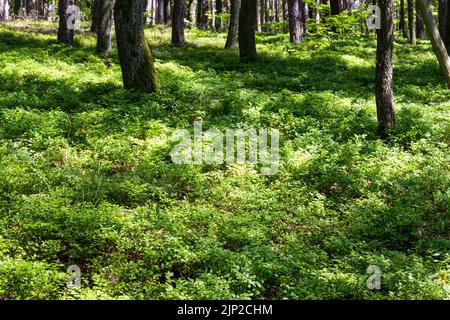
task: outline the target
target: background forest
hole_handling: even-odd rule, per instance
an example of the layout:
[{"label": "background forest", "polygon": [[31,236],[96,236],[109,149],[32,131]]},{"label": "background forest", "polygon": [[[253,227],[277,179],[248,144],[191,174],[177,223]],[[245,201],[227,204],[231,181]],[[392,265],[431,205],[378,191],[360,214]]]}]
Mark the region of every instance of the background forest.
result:
[{"label": "background forest", "polygon": [[[312,1],[288,0],[96,0],[92,1],[0,0],[0,231],[0,300],[25,299],[449,299],[450,295],[450,121],[449,60],[446,48],[450,48],[450,6],[447,1],[378,0],[380,28],[370,30],[369,3],[349,0]],[[174,164],[170,157],[174,130],[186,128],[192,132],[193,122],[202,119],[204,128],[275,128],[281,133],[279,170],[276,175],[260,176],[257,165],[240,164]],[[81,271],[81,286],[69,289],[67,269],[75,264]],[[367,285],[369,265],[381,271],[381,285],[375,289]]]}]

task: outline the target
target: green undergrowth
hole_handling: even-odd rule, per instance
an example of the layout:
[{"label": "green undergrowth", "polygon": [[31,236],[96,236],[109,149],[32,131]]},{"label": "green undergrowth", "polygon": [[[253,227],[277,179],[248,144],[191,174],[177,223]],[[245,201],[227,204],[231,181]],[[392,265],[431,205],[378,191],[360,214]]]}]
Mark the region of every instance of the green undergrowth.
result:
[{"label": "green undergrowth", "polygon": [[[289,45],[287,34],[261,34],[257,36],[259,59],[256,65],[240,64],[237,50],[223,50],[226,34],[187,29],[187,46],[181,49],[170,46],[170,29],[158,27],[146,30],[155,58],[162,89],[152,95],[123,91],[116,50],[108,60],[95,54],[95,38],[90,34],[78,35],[74,47],[58,44],[48,24],[25,30],[16,25],[0,27],[0,299],[449,299],[450,244],[449,93],[427,40],[413,47],[400,39],[395,45],[394,89],[398,130],[387,140],[377,138],[374,93],[374,61],[376,44],[373,37],[325,41],[310,34],[300,46]],[[170,159],[172,131],[183,128],[192,131],[194,121],[202,119],[204,128],[275,128],[281,132],[281,159],[277,175],[259,176],[258,168],[248,165],[176,165]],[[76,264],[82,269],[82,289],[67,290],[68,266]],[[368,265],[377,265],[382,273],[380,290],[369,290],[366,285]]]}]

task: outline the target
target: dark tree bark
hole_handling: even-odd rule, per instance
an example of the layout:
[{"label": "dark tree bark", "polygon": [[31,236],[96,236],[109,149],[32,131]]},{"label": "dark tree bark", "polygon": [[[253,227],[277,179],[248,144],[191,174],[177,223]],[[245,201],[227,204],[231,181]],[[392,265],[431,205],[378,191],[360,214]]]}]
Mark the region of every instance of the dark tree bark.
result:
[{"label": "dark tree bark", "polygon": [[330,11],[331,15],[339,15],[342,10],[343,5],[342,4],[342,0],[330,0]]},{"label": "dark tree bark", "polygon": [[164,0],[164,5],[165,7],[164,12],[165,18],[164,18],[166,26],[171,24],[172,15],[171,8],[171,4],[170,0]]},{"label": "dark tree bark", "polygon": [[198,0],[197,6],[197,10],[196,15],[197,15],[196,19],[197,23],[197,26],[201,26],[203,23],[202,12],[203,4],[203,0]]},{"label": "dark tree bark", "polygon": [[230,7],[231,12],[229,26],[227,40],[225,46],[225,48],[235,48],[237,40],[236,39],[239,21],[240,4],[240,0],[232,0],[231,3],[231,9]]},{"label": "dark tree bark", "polygon": [[257,57],[256,44],[255,34],[256,22],[256,0],[244,0],[241,4],[241,8],[239,16],[239,26],[238,37],[240,53],[240,58],[241,62],[255,62]]},{"label": "dark tree bark", "polygon": [[185,42],[184,27],[185,3],[185,0],[174,0],[173,10],[172,25],[172,44],[178,47],[184,46]]},{"label": "dark tree bark", "polygon": [[376,99],[378,123],[378,130],[383,137],[395,128],[395,116],[392,86],[393,72],[393,66],[392,62],[394,38],[394,15],[395,13],[393,0],[379,0],[379,6],[381,10],[380,19],[381,25],[381,29],[377,31],[377,47],[376,70]]},{"label": "dark tree bark", "polygon": [[279,17],[280,13],[280,7],[279,0],[274,0],[275,14],[275,21],[278,22],[280,21]]},{"label": "dark tree bark", "polygon": [[165,22],[165,4],[164,0],[157,0],[157,24],[164,24]]},{"label": "dark tree bark", "polygon": [[144,30],[144,12],[146,0],[116,0],[114,11],[114,19],[115,23],[118,52],[122,71],[124,86],[126,89],[147,92],[152,92],[158,88],[158,82],[152,56],[149,45],[145,39]]},{"label": "dark tree bark", "polygon": [[15,0],[14,3],[14,15],[17,16],[19,15],[21,7],[21,0]]},{"label": "dark tree bark", "polygon": [[447,10],[448,0],[438,0],[438,21],[439,31],[442,39],[446,40],[446,34],[447,14]]},{"label": "dark tree bark", "polygon": [[443,74],[446,80],[448,86],[450,89],[450,59],[437,27],[430,9],[427,0],[416,0],[416,6],[422,17],[425,25],[434,51],[436,55],[440,65]]},{"label": "dark tree bark", "polygon": [[416,12],[416,38],[418,39],[422,39],[425,37],[424,30],[424,26],[422,18],[417,9]]},{"label": "dark tree bark", "polygon": [[411,44],[415,45],[416,43],[416,37],[414,21],[414,9],[413,0],[407,0],[408,12],[408,22],[409,36],[409,40]]},{"label": "dark tree bark", "polygon": [[282,0],[282,6],[283,16],[283,20],[287,20],[289,19],[288,10],[288,5],[287,0]]},{"label": "dark tree bark", "polygon": [[0,21],[3,22],[8,21],[9,19],[9,1],[7,0],[0,0]]},{"label": "dark tree bark", "polygon": [[208,16],[209,10],[209,1],[207,0],[202,0],[202,26],[203,24],[204,28],[207,28],[209,20]]},{"label": "dark tree bark", "polygon": [[97,33],[100,19],[100,0],[95,0],[93,1],[92,10],[92,21],[90,31],[96,33]]},{"label": "dark tree bark", "polygon": [[105,56],[109,55],[111,51],[111,33],[113,16],[114,0],[99,0],[100,12],[100,18],[97,35],[97,52]]},{"label": "dark tree bark", "polygon": [[405,11],[404,0],[400,0],[400,16],[399,27],[402,33],[402,35],[406,40],[408,37],[408,33],[407,35],[405,16]]},{"label": "dark tree bark", "polygon": [[446,3],[446,10],[444,32],[445,34],[443,38],[444,40],[445,45],[447,48],[447,50],[450,54],[450,5],[447,1]]},{"label": "dark tree bark", "polygon": [[301,1],[301,18],[303,30],[302,34],[303,33],[307,32],[306,25],[307,25],[307,21],[309,17],[310,9],[309,11],[308,3],[305,1]]},{"label": "dark tree bark", "polygon": [[288,0],[289,22],[290,42],[297,44],[301,43],[302,39],[303,32],[302,13],[302,4],[300,0]]},{"label": "dark tree bark", "polygon": [[72,28],[70,28],[71,25],[70,21],[75,18],[71,15],[73,14],[68,11],[69,6],[74,5],[74,0],[59,0],[58,12],[59,16],[58,42],[68,44],[72,44],[74,40],[74,36],[75,30]]},{"label": "dark tree bark", "polygon": [[25,8],[27,17],[32,17],[34,14],[33,0],[26,0],[25,3]]}]

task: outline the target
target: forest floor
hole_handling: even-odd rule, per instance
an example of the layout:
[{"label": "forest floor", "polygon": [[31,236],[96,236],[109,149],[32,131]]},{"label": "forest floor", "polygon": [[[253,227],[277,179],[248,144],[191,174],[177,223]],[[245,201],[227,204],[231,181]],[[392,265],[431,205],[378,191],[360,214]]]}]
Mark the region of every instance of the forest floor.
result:
[{"label": "forest floor", "polygon": [[[376,43],[374,37],[331,40],[308,34],[301,46],[290,45],[286,34],[258,34],[259,61],[256,65],[240,64],[237,50],[223,50],[226,34],[187,29],[187,46],[181,49],[170,46],[170,29],[158,27],[147,30],[161,84],[160,90],[150,95],[123,91],[116,50],[108,60],[95,54],[95,38],[88,34],[77,36],[75,46],[58,45],[52,32],[22,29],[16,24],[0,27],[0,299],[250,299],[409,299],[450,297],[450,154],[450,95],[428,42],[422,40],[414,47],[399,39],[395,45],[394,89],[398,128],[388,140],[378,139],[374,93],[374,64]],[[205,128],[275,128],[281,132],[279,169],[276,175],[262,177],[253,165],[176,165],[171,160],[173,130],[185,128],[191,131],[195,120],[201,119]],[[67,290],[68,266],[77,264],[81,269],[81,289]],[[381,290],[370,290],[366,284],[371,264],[381,271]]]}]

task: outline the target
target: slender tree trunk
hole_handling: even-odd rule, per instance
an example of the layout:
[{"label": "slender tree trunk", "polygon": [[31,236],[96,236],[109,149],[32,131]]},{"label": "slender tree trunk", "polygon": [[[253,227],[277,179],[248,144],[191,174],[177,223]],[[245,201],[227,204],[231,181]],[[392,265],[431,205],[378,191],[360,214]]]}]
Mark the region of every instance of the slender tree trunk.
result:
[{"label": "slender tree trunk", "polygon": [[92,22],[90,30],[92,32],[97,33],[100,19],[100,0],[95,0],[93,1],[92,12]]},{"label": "slender tree trunk", "polygon": [[38,19],[42,19],[44,15],[44,0],[36,0],[35,5],[35,10],[36,16]]},{"label": "slender tree trunk", "polygon": [[274,0],[275,14],[275,21],[278,22],[281,20],[279,18],[280,10],[279,0]]},{"label": "slender tree trunk", "polygon": [[269,23],[270,23],[270,4],[269,0],[264,0],[264,18],[265,16],[264,20],[266,24]]},{"label": "slender tree trunk", "polygon": [[257,57],[256,44],[255,34],[256,22],[256,0],[244,0],[241,4],[241,8],[239,16],[239,30],[238,32],[240,55],[241,62],[255,62]]},{"label": "slender tree trunk", "polygon": [[381,10],[380,19],[381,25],[381,29],[377,31],[377,47],[376,70],[376,99],[378,123],[378,128],[381,135],[385,135],[395,128],[395,117],[393,95],[392,87],[393,71],[392,56],[393,58],[394,30],[394,17],[395,13],[393,0],[379,0],[379,6]]},{"label": "slender tree trunk", "polygon": [[100,12],[100,18],[98,30],[97,35],[97,52],[105,56],[109,55],[111,51],[111,33],[113,16],[114,0],[99,0]]},{"label": "slender tree trunk", "polygon": [[9,4],[8,0],[0,0],[0,22],[4,22],[9,20]]},{"label": "slender tree trunk", "polygon": [[302,33],[303,34],[308,31],[306,27],[309,16],[309,12],[310,12],[307,2],[303,0],[302,2],[301,0],[301,17],[303,30]]},{"label": "slender tree trunk", "polygon": [[17,16],[19,15],[21,7],[21,0],[15,0],[14,3],[14,15]]},{"label": "slender tree trunk", "polygon": [[400,18],[399,27],[402,33],[402,35],[406,40],[408,37],[406,29],[405,16],[405,11],[404,0],[400,0]]},{"label": "slender tree trunk", "polygon": [[271,22],[275,22],[276,17],[275,14],[275,0],[272,0],[271,7],[272,11],[270,16],[270,20]]},{"label": "slender tree trunk", "polygon": [[433,49],[436,55],[440,65],[443,74],[446,80],[448,86],[450,89],[450,59],[444,44],[440,36],[439,30],[435,22],[432,14],[428,4],[426,0],[416,0],[417,9],[420,13],[422,17],[428,33]]},{"label": "slender tree trunk", "polygon": [[425,37],[424,32],[424,26],[422,18],[418,10],[416,10],[416,38],[418,39],[422,39]]},{"label": "slender tree trunk", "polygon": [[215,14],[215,0],[210,0],[211,2],[211,6],[210,15],[211,19],[210,24],[212,30],[215,30],[216,17]]},{"label": "slender tree trunk", "polygon": [[58,12],[59,16],[58,42],[68,44],[72,44],[74,40],[74,29],[70,27],[70,19],[73,19],[72,14],[68,12],[69,6],[74,5],[74,0],[59,0]]},{"label": "slender tree trunk", "polygon": [[302,10],[302,4],[300,0],[288,0],[289,20],[289,24],[290,42],[297,44],[301,43],[302,39],[303,32],[302,13],[301,8]]},{"label": "slender tree trunk", "polygon": [[416,37],[414,23],[414,7],[413,0],[409,0],[407,1],[408,11],[408,23],[409,35],[409,39],[411,44],[414,45],[416,44]]},{"label": "slender tree trunk", "polygon": [[152,56],[149,45],[145,39],[144,30],[144,12],[146,0],[116,0],[114,11],[114,16],[118,53],[122,71],[124,86],[127,89],[149,92],[156,90],[158,86],[158,82]]},{"label": "slender tree trunk", "polygon": [[450,54],[450,5],[447,1],[446,4],[446,11],[445,20],[444,33],[445,33],[443,38],[444,40],[444,42],[447,48],[447,50]]},{"label": "slender tree trunk", "polygon": [[447,14],[447,10],[448,0],[438,0],[438,22],[440,34],[442,39],[446,40],[446,34]]},{"label": "slender tree trunk", "polygon": [[173,12],[172,23],[172,44],[178,47],[184,46],[185,42],[184,27],[185,2],[185,0],[174,0]]},{"label": "slender tree trunk", "polygon": [[156,23],[159,24],[164,24],[165,19],[164,8],[165,10],[164,0],[157,0],[157,12]]},{"label": "slender tree trunk", "polygon": [[205,29],[207,29],[209,20],[208,16],[209,8],[209,1],[207,0],[203,0],[202,3],[202,24]]},{"label": "slender tree trunk", "polygon": [[151,24],[154,25],[157,23],[157,0],[147,0],[152,2],[151,6],[152,10],[151,15]]},{"label": "slender tree trunk", "polygon": [[172,16],[171,5],[170,0],[164,0],[164,20],[166,25],[170,25],[172,21],[171,22]]},{"label": "slender tree trunk", "polygon": [[196,14],[197,8],[197,0],[192,0],[191,7],[190,5],[189,12],[190,20],[192,24],[192,25],[196,26],[197,24],[197,12]]},{"label": "slender tree trunk", "polygon": [[287,0],[282,0],[282,6],[283,16],[283,20],[285,20],[285,21],[289,19],[288,9],[288,5]]},{"label": "slender tree trunk", "polygon": [[236,46],[237,41],[236,39],[239,21],[240,4],[240,0],[232,0],[231,2],[231,6],[230,10],[231,10],[230,20],[227,39],[225,46],[225,48],[235,48]]},{"label": "slender tree trunk", "polygon": [[257,32],[262,32],[261,23],[261,0],[257,0],[257,11],[256,15],[257,23]]},{"label": "slender tree trunk", "polygon": [[27,17],[31,18],[34,15],[33,0],[25,0],[25,5],[26,13]]}]

